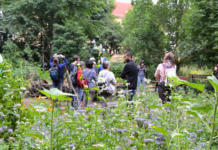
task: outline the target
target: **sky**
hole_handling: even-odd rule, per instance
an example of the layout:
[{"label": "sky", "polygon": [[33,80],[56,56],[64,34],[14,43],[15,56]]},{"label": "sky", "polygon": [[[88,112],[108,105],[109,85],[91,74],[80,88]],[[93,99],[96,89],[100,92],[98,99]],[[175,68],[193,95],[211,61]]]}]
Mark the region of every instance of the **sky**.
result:
[{"label": "sky", "polygon": [[[131,3],[131,0],[117,0],[115,1],[122,2],[126,2]],[[158,0],[152,0],[154,4],[156,4]]]}]

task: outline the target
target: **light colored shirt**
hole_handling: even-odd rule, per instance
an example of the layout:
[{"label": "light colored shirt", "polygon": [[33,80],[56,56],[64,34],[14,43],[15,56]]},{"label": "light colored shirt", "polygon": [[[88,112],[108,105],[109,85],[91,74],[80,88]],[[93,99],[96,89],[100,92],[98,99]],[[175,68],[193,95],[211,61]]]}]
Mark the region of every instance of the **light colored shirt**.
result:
[{"label": "light colored shirt", "polygon": [[[165,73],[164,67],[162,62],[161,64],[159,64],[156,70],[155,75],[156,78],[160,77],[159,81],[161,82],[164,81],[165,77],[164,75]],[[176,69],[176,64],[175,67]],[[167,65],[166,63],[165,65]]]},{"label": "light colored shirt", "polygon": [[106,83],[107,81],[108,87],[108,91],[107,92],[111,94],[114,94],[115,92],[115,88],[114,83],[115,85],[116,81],[115,77],[113,73],[107,70],[104,70],[99,73],[99,77],[101,77],[105,78]]}]

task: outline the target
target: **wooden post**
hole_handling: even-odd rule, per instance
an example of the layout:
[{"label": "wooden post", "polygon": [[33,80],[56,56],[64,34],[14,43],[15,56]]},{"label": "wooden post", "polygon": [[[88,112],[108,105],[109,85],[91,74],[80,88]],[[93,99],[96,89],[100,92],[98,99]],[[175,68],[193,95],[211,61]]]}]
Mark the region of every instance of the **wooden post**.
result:
[{"label": "wooden post", "polygon": [[69,86],[71,89],[72,90],[73,90],[77,97],[77,101],[79,106],[80,106],[80,103],[77,92],[75,90],[71,81],[69,73],[67,68],[65,65],[66,70],[66,74]]}]

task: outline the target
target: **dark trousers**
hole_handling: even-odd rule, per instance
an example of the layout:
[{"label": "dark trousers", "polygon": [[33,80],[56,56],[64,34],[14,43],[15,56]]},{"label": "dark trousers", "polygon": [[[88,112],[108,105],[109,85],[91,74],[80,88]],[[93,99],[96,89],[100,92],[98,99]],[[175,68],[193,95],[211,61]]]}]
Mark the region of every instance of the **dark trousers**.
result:
[{"label": "dark trousers", "polygon": [[165,86],[165,82],[162,82],[158,83],[158,89],[159,97],[162,101],[163,105],[164,104],[168,101],[169,103],[171,101],[169,97],[170,97],[171,93],[171,91],[169,87],[167,86]]}]

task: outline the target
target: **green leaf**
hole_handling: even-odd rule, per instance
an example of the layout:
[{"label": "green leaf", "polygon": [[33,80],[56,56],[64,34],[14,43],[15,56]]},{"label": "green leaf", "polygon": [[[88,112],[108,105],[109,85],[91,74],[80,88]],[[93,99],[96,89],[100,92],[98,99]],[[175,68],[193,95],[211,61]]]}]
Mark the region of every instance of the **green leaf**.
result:
[{"label": "green leaf", "polygon": [[160,106],[149,106],[150,109],[162,109],[162,107]]},{"label": "green leaf", "polygon": [[43,89],[45,90],[39,90],[40,92],[48,97],[49,97],[53,98],[51,99],[54,100],[58,99],[58,101],[67,100],[72,100],[72,98],[70,97],[66,97],[69,96],[75,96],[77,95],[66,93],[64,93],[56,88],[53,88],[49,90]]},{"label": "green leaf", "polygon": [[182,97],[181,102],[191,101],[190,102],[194,100],[185,99],[183,98]]},{"label": "green leaf", "polygon": [[172,133],[171,136],[172,140],[174,137],[183,137],[183,134],[179,133]]},{"label": "green leaf", "polygon": [[192,83],[186,81],[180,80],[180,83],[183,84],[187,85],[199,90],[199,91],[204,92],[205,85]]},{"label": "green leaf", "polygon": [[71,125],[80,124],[84,124],[80,122],[65,122],[65,125]]},{"label": "green leaf", "polygon": [[170,103],[166,103],[161,107],[166,107],[172,105]]},{"label": "green leaf", "polygon": [[101,113],[102,109],[99,109],[95,110],[97,115],[99,115]]},{"label": "green leaf", "polygon": [[192,110],[202,111],[206,113],[207,113],[212,110],[214,109],[211,107],[206,107],[202,105],[198,104],[193,104],[190,106]]},{"label": "green leaf", "polygon": [[207,79],[213,87],[215,90],[216,91],[215,94],[218,92],[218,80],[217,79],[214,75],[212,76],[207,77]]},{"label": "green leaf", "polygon": [[42,139],[43,137],[43,135],[39,134],[28,133],[25,135],[30,136],[36,138]]},{"label": "green leaf", "polygon": [[161,133],[165,136],[166,136],[170,133],[169,132],[165,130],[161,127],[152,126],[152,128],[159,132],[160,133]]},{"label": "green leaf", "polygon": [[202,119],[202,115],[194,111],[186,111],[186,113],[190,114],[201,119]]},{"label": "green leaf", "polygon": [[87,123],[83,125],[85,126],[83,127],[87,128],[91,128],[92,124],[93,123]]}]

